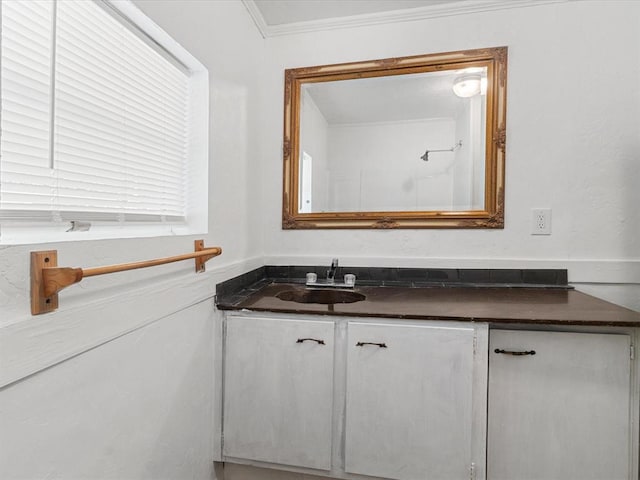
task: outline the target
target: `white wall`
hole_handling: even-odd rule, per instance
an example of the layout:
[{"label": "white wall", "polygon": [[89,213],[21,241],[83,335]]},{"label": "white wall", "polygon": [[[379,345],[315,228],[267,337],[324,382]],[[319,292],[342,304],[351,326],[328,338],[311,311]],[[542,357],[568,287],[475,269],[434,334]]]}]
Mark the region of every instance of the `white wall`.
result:
[{"label": "white wall", "polygon": [[72,359],[3,390],[0,395],[0,408],[2,412],[2,439],[0,451],[0,479],[29,479],[50,478],[87,480],[100,478],[127,479],[212,479],[213,463],[210,455],[213,449],[212,416],[213,391],[209,379],[213,378],[212,325],[211,300],[207,300]]},{"label": "white wall", "polygon": [[[552,4],[383,25],[357,27],[273,37],[267,40],[269,63],[264,81],[263,144],[264,185],[263,210],[268,263],[315,264],[339,256],[343,265],[406,266],[569,268],[570,281],[627,285],[613,288],[596,288],[596,294],[640,310],[640,106],[640,2],[584,1]],[[506,170],[506,209],[504,230],[307,230],[281,230],[281,158],[283,70],[289,68],[504,45],[509,46]],[[548,207],[553,209],[553,234],[549,236],[530,236],[531,208]]]},{"label": "white wall", "polygon": [[304,152],[312,157],[312,207],[311,211],[323,211],[327,209],[328,199],[327,177],[328,173],[327,166],[327,131],[328,125],[326,120],[322,113],[318,108],[308,91],[304,91],[301,97],[301,103],[300,112],[301,120],[300,124],[306,127],[300,131],[300,156]]},{"label": "white wall", "polygon": [[[136,4],[208,68],[210,75],[210,164],[209,235],[194,237],[174,237],[0,247],[0,442],[2,478],[127,479],[149,478],[196,479],[211,478],[213,430],[214,378],[213,305],[215,283],[262,265],[263,248],[259,208],[261,196],[258,111],[264,42],[242,4],[236,0],[196,1],[138,0]],[[194,238],[204,238],[206,246],[223,246],[223,255],[208,262],[206,274],[195,274],[193,261],[87,279],[61,293],[59,311],[33,318],[29,312],[29,250],[57,249],[59,266],[89,267],[168,256],[192,251]]]}]

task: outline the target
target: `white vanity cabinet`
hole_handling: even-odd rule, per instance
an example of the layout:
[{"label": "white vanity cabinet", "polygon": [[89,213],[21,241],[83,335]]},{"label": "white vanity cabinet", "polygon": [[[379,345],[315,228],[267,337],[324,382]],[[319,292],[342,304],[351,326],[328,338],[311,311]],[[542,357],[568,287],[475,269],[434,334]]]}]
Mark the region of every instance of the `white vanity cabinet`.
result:
[{"label": "white vanity cabinet", "polygon": [[397,480],[621,480],[638,479],[638,361],[632,359],[631,346],[638,334],[637,328],[597,328],[546,326],[547,330],[534,331],[522,325],[504,331],[481,323],[246,312],[227,313],[224,323],[224,375],[222,391],[222,460],[347,480],[378,478]]},{"label": "white vanity cabinet", "polygon": [[492,330],[490,336],[489,364],[488,439],[488,479],[496,480],[628,480],[634,468],[630,459],[638,453],[631,451],[633,417],[630,409],[632,394],[631,335],[621,334]]},{"label": "white vanity cabinet", "polygon": [[229,315],[226,321],[226,333],[224,367],[223,456],[317,469],[329,470],[331,465],[334,345],[334,322],[323,320],[303,320]]},{"label": "white vanity cabinet", "polygon": [[448,325],[419,321],[413,324],[348,322],[347,361],[345,451],[345,472],[403,480],[427,480],[484,478],[486,418],[487,326],[453,324]]}]

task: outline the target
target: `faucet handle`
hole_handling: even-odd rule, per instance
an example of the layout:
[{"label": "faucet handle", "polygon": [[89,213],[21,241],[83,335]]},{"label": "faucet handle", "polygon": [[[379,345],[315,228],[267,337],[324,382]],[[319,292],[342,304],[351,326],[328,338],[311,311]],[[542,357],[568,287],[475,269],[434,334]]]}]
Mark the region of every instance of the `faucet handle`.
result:
[{"label": "faucet handle", "polygon": [[339,261],[338,258],[334,258],[332,261],[331,266],[333,268],[337,268],[338,266]]}]

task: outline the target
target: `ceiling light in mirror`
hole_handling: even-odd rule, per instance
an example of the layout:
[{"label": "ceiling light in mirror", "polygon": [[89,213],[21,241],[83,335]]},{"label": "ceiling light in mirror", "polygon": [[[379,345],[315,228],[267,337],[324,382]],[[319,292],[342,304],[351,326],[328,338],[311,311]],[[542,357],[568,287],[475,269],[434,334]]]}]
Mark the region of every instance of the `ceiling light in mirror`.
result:
[{"label": "ceiling light in mirror", "polygon": [[459,97],[465,98],[474,96],[481,93],[481,87],[482,79],[480,74],[468,74],[457,77],[454,81],[453,86],[453,92]]}]

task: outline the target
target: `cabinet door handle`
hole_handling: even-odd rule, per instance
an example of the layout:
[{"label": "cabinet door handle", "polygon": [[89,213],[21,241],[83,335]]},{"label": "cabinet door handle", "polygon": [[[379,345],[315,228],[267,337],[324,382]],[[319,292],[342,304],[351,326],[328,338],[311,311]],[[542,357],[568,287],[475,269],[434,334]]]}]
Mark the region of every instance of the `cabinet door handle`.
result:
[{"label": "cabinet door handle", "polygon": [[297,339],[296,343],[302,343],[306,341],[311,341],[315,342],[320,345],[325,345],[325,344],[324,340],[312,338],[301,338]]},{"label": "cabinet door handle", "polygon": [[377,346],[381,348],[387,348],[387,347],[386,343],[382,343],[366,342],[357,342],[356,345],[357,347],[361,347],[367,345],[372,345]]},{"label": "cabinet door handle", "polygon": [[493,351],[497,354],[504,354],[516,356],[531,355],[535,355],[536,351],[535,350],[523,351],[512,351],[500,349],[496,349]]}]

